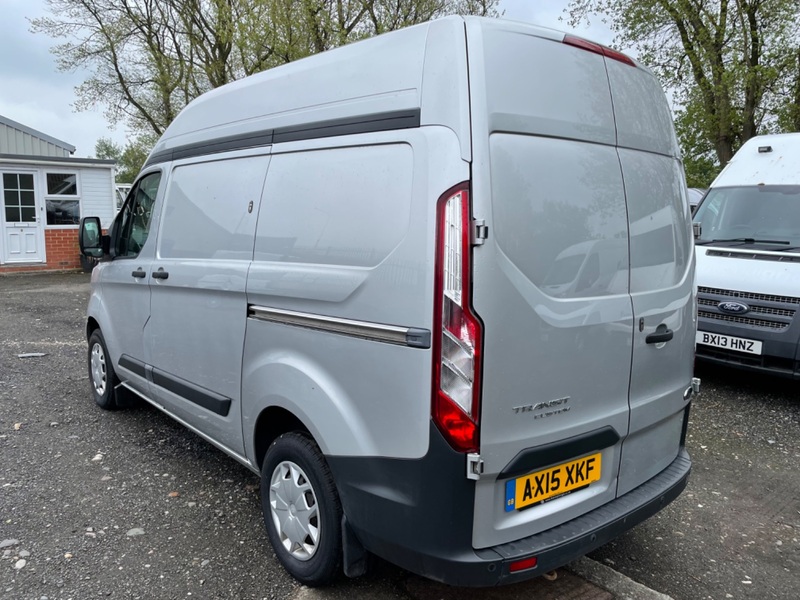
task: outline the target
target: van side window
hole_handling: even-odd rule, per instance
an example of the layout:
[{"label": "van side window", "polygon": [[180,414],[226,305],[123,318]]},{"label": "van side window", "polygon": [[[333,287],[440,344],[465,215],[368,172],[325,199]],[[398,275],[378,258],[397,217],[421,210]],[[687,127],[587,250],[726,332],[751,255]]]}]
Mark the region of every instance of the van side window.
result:
[{"label": "van side window", "polygon": [[163,208],[161,214],[158,256],[165,259],[193,259],[252,260],[254,231],[259,202],[269,162],[269,156],[256,156],[177,166],[173,171],[165,191]]},{"label": "van side window", "polygon": [[410,146],[402,143],[381,146],[353,147],[273,155],[266,183],[256,236],[255,260],[324,265],[343,265],[359,267],[374,267],[382,262],[407,235],[412,194],[413,155]]},{"label": "van side window", "polygon": [[137,257],[147,239],[149,231],[153,209],[161,177],[161,172],[155,172],[147,175],[138,181],[130,193],[118,217],[118,234],[113,241],[116,256]]}]

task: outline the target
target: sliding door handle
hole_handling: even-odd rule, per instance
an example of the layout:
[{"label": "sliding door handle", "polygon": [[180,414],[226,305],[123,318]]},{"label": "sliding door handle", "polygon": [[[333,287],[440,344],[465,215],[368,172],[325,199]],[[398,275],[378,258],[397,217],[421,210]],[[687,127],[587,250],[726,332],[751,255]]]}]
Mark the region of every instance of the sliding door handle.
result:
[{"label": "sliding door handle", "polygon": [[158,279],[165,280],[169,277],[169,273],[163,270],[165,269],[161,268],[160,268],[156,271],[152,272],[152,278],[154,279]]}]

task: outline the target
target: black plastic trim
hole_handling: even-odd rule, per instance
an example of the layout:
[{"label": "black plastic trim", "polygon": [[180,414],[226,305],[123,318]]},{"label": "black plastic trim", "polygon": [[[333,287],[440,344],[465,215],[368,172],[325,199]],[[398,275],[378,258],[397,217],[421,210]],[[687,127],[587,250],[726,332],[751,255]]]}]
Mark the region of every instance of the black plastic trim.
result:
[{"label": "black plastic trim", "polygon": [[667,329],[659,330],[646,336],[645,340],[647,344],[655,344],[664,343],[669,341],[673,339],[674,334],[673,330]]},{"label": "black plastic trim", "polygon": [[[491,548],[505,558],[501,583],[511,583],[546,573],[586,554],[607,543],[657,513],[678,497],[686,487],[691,470],[691,458],[682,446],[675,460],[660,473],[645,483],[612,501],[571,521],[538,534]],[[510,563],[531,556],[537,556],[536,568],[520,573],[511,573],[508,569]],[[519,576],[527,573],[527,577]]]},{"label": "black plastic trim", "polygon": [[375,114],[335,119],[300,125],[278,128],[274,130],[274,143],[358,134],[420,127],[421,115],[420,109],[412,109],[410,110],[401,110]]},{"label": "black plastic trim", "polygon": [[407,330],[406,337],[406,344],[411,347],[426,349],[431,348],[431,332],[426,329],[412,327]]},{"label": "black plastic trim", "polygon": [[[366,550],[412,572],[450,585],[485,586],[513,583],[536,577],[577,559],[620,535],[661,510],[681,493],[686,486],[691,469],[691,460],[683,447],[670,465],[657,475],[633,490],[581,516],[541,533],[489,548],[473,549],[472,544],[475,492],[475,482],[465,477],[466,456],[451,449],[436,427],[430,423],[430,448],[425,456],[417,460],[368,457],[326,456],[336,482],[349,531]],[[537,557],[537,567],[511,574],[510,564],[533,556]]]},{"label": "black plastic trim", "polygon": [[152,368],[152,383],[182,397],[187,400],[223,417],[227,416],[230,410],[231,403],[231,399],[205,388],[201,387],[156,368]]},{"label": "black plastic trim", "polygon": [[143,168],[158,163],[243,149],[268,146],[277,143],[402,129],[421,127],[421,109],[411,109],[321,121],[252,132],[246,134],[222,137],[212,140],[189,144],[156,153],[149,157]]},{"label": "black plastic trim", "polygon": [[689,418],[691,407],[691,402],[689,402],[684,409],[684,413],[681,433],[680,444],[682,447],[685,446],[686,439],[688,430]]},{"label": "black plastic trim", "polygon": [[499,474],[497,478],[504,479],[526,474],[543,467],[554,464],[615,445],[621,439],[618,433],[610,426],[605,427],[560,441],[522,450],[509,462]]},{"label": "black plastic trim", "polygon": [[472,564],[479,573],[467,575],[468,579],[454,578],[457,584],[470,584],[469,579],[489,574],[472,549],[471,541],[475,498],[475,482],[466,478],[466,456],[452,449],[434,424],[429,422],[430,440],[427,454],[419,459],[397,459],[378,457],[326,456],[337,486],[348,525],[361,544],[369,551],[405,569],[439,581],[453,582],[449,560]]},{"label": "black plastic trim", "polygon": [[119,360],[119,366],[131,372],[144,378],[146,377],[146,367],[145,363],[128,355],[122,354]]}]

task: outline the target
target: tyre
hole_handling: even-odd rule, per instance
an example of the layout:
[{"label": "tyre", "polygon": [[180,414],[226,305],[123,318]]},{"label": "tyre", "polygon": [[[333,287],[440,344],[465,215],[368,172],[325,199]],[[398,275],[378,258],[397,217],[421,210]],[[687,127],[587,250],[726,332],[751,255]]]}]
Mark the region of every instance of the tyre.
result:
[{"label": "tyre", "polygon": [[119,383],[116,376],[102,335],[99,329],[95,329],[89,337],[88,362],[88,369],[90,385],[94,399],[98,406],[106,410],[113,410],[118,408],[115,386]]},{"label": "tyre", "polygon": [[263,513],[268,536],[279,561],[294,578],[307,586],[320,586],[328,584],[341,573],[342,557],[341,527],[342,513],[339,497],[329,468],[317,445],[308,435],[297,431],[279,436],[268,449],[261,474],[261,496]]}]

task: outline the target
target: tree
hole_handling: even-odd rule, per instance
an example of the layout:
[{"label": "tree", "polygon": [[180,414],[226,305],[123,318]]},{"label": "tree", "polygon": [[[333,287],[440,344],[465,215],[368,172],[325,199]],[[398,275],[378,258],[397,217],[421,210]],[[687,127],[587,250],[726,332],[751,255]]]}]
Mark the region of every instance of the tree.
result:
[{"label": "tree", "polygon": [[104,160],[114,160],[119,162],[122,152],[122,148],[112,140],[109,138],[99,138],[95,145],[95,152],[96,158]]},{"label": "tree", "polygon": [[100,159],[110,159],[117,161],[117,172],[116,179],[118,183],[132,183],[144,164],[156,140],[152,135],[141,135],[127,143],[124,148],[107,138],[101,138],[96,142],[95,149],[96,157]]},{"label": "tree", "polygon": [[[793,0],[572,0],[569,6],[570,24],[574,26],[594,14],[603,14],[616,34],[615,45],[635,49],[640,60],[651,67],[674,102],[677,128],[688,164],[707,175],[709,160],[724,167],[741,144],[757,134],[772,130],[787,129],[797,130],[790,95],[780,92],[781,87],[792,87],[787,80],[788,65],[799,61],[796,25],[800,12],[800,4]],[[800,82],[796,70],[793,82]]]},{"label": "tree", "polygon": [[53,48],[60,70],[87,69],[92,75],[77,88],[76,108],[81,111],[100,104],[111,124],[123,121],[134,132],[159,136],[187,103],[206,91],[251,74],[360,39],[453,13],[495,16],[498,0],[47,0],[51,16],[32,20],[32,30],[64,41]]}]

